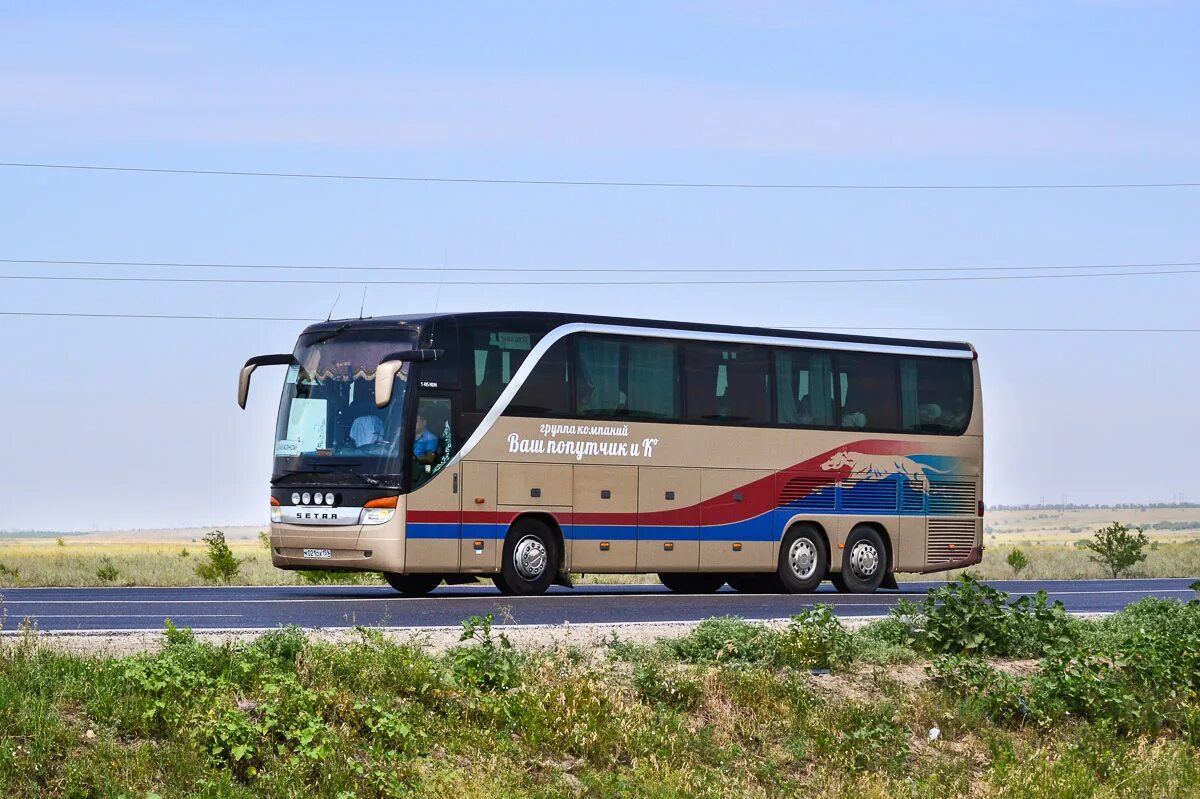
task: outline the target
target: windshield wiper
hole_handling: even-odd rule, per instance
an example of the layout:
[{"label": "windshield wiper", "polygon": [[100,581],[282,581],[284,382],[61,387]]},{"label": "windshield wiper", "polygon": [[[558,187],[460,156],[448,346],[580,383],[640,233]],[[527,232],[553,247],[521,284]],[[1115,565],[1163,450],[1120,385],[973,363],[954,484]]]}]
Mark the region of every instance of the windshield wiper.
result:
[{"label": "windshield wiper", "polygon": [[344,464],[320,464],[323,468],[318,468],[289,472],[272,477],[272,485],[282,485],[294,482],[305,482],[331,476],[348,476],[353,477],[370,486],[386,485],[379,479],[360,472],[351,466]]},{"label": "windshield wiper", "polygon": [[340,335],[351,327],[350,323],[344,323],[333,330],[307,343],[307,346],[313,346],[330,340]]}]

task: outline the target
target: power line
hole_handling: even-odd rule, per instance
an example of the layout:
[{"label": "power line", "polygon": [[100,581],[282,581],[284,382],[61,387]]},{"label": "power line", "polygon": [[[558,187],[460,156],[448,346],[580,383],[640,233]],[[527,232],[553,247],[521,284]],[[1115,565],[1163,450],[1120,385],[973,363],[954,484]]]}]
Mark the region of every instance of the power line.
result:
[{"label": "power line", "polygon": [[510,179],[469,177],[458,178],[430,176],[351,174],[174,168],[161,168],[25,162],[0,162],[1,167],[36,169],[184,175],[287,178],[331,180],[421,183],[584,187],[633,188],[817,190],[1048,190],[1073,189],[1187,188],[1200,187],[1200,182],[1171,182],[1064,184],[815,184],[789,183],[636,181],[594,180]]},{"label": "power line", "polygon": [[[896,331],[919,332],[993,332],[1016,333],[1158,333],[1163,334],[1200,333],[1200,328],[1079,328],[1057,327],[934,327],[900,326],[772,326],[780,329],[822,331]],[[82,318],[115,319],[235,321],[312,322],[323,321],[315,317],[291,317],[157,314],[49,312],[25,311],[0,311],[0,316],[7,317]]]},{"label": "power line", "polygon": [[147,277],[72,275],[0,275],[0,280],[135,283],[196,284],[284,285],[341,285],[347,283],[357,283],[375,286],[390,285],[419,286],[511,286],[515,287],[578,286],[624,286],[769,285],[903,283],[1032,280],[1099,278],[1200,274],[1200,269],[1172,269],[1174,270],[1017,275],[970,275],[927,277],[780,279],[752,280],[735,279],[715,280],[651,280],[647,281],[603,280],[572,281],[548,280],[514,282],[493,280],[444,282],[439,280],[339,280],[317,279]]},{"label": "power line", "polygon": [[1130,269],[1149,269],[1200,266],[1200,261],[1151,262],[1139,263],[1005,266],[927,267],[870,267],[854,268],[832,267],[801,267],[787,268],[765,267],[725,267],[721,268],[655,267],[574,268],[534,267],[371,266],[299,264],[259,264],[215,262],[124,261],[0,258],[0,263],[61,266],[105,266],[138,268],[276,270],[357,271],[394,272],[453,272],[476,273],[500,272],[523,273],[714,273],[879,273],[912,272],[936,273],[943,272],[999,272],[1045,270]]}]

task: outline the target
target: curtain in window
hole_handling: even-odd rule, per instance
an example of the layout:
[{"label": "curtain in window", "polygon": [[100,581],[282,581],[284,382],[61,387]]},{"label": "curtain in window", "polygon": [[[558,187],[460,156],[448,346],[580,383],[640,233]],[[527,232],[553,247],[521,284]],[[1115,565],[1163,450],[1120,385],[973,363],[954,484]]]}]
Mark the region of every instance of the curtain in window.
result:
[{"label": "curtain in window", "polygon": [[581,413],[602,414],[616,414],[625,404],[620,388],[620,359],[621,343],[617,340],[589,337],[581,337],[578,342],[577,411]]},{"label": "curtain in window", "polygon": [[629,344],[628,369],[629,415],[662,418],[678,417],[679,407],[677,387],[675,346],[668,343],[648,343],[637,342]]},{"label": "curtain in window", "polygon": [[915,430],[920,429],[918,383],[918,366],[915,361],[908,359],[902,359],[900,363],[901,411],[902,418],[901,425],[904,430]]}]

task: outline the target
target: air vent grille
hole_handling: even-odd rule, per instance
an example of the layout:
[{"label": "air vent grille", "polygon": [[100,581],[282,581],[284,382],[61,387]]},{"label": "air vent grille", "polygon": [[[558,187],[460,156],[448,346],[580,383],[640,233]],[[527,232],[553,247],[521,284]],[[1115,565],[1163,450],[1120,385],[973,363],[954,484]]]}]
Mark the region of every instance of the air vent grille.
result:
[{"label": "air vent grille", "polygon": [[928,523],[927,544],[927,563],[932,564],[940,564],[965,559],[975,544],[976,523],[974,519],[929,519]]},{"label": "air vent grille", "polygon": [[793,505],[803,509],[815,511],[833,511],[836,507],[836,496],[833,484],[826,478],[803,476],[795,476],[787,481],[780,494],[779,502],[780,506]]},{"label": "air vent grille", "polygon": [[889,479],[844,483],[841,490],[840,503],[841,510],[873,514],[891,514],[897,512],[898,502],[897,481]]},{"label": "air vent grille", "polygon": [[975,485],[974,481],[936,481],[930,483],[928,515],[932,516],[949,515],[969,515],[974,516],[977,512]]}]

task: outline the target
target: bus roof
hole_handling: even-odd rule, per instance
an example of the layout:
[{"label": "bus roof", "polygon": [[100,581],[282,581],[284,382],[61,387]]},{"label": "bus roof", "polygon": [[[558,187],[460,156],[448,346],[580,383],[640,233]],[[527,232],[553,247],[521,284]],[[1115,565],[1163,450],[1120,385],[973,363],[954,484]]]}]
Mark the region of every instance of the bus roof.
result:
[{"label": "bus roof", "polygon": [[698,332],[709,332],[726,334],[886,346],[896,346],[942,350],[975,351],[968,342],[940,341],[773,328],[711,324],[678,321],[536,311],[489,311],[485,312],[448,313],[327,320],[310,325],[305,329],[304,334],[322,332],[346,326],[353,329],[422,328],[436,320],[451,320],[457,323],[516,318],[542,322],[554,326],[580,322]]}]

